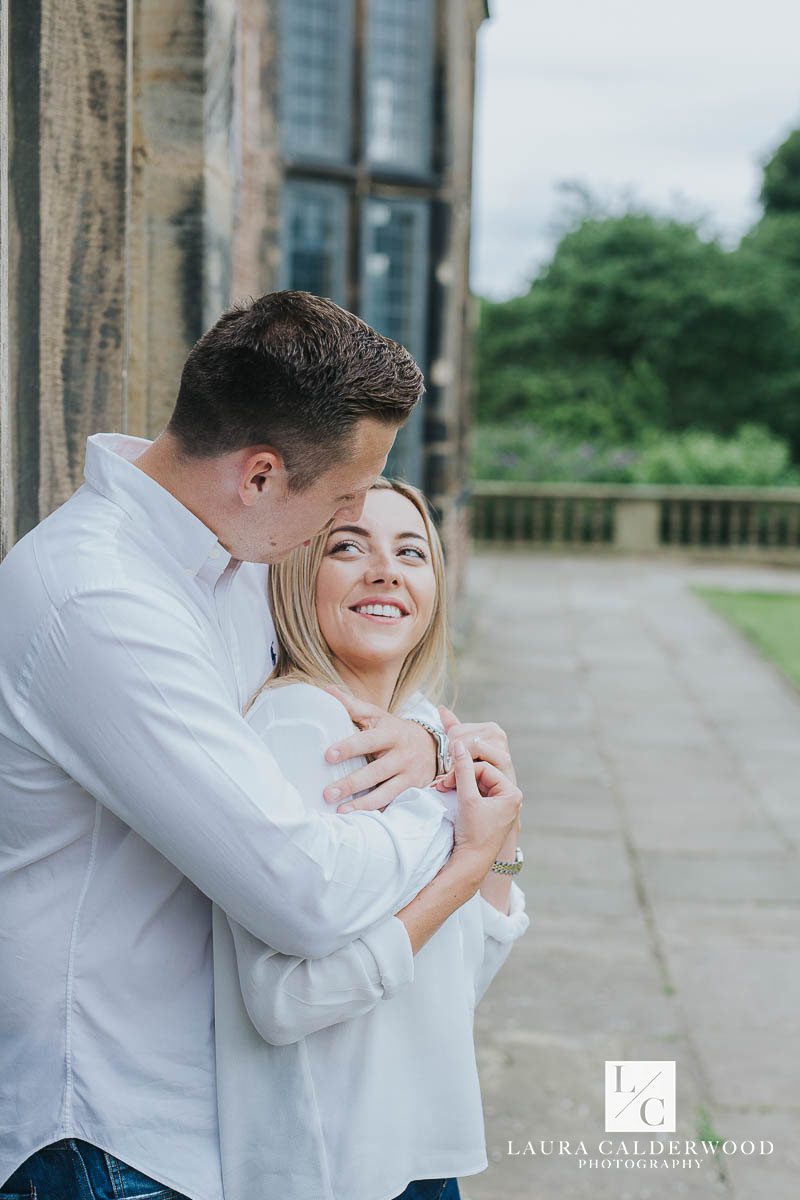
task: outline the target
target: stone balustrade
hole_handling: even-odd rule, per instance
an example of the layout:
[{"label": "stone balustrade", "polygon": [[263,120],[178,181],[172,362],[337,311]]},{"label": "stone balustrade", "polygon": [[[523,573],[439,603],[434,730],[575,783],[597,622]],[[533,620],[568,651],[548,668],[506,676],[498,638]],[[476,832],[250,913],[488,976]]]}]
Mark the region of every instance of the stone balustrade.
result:
[{"label": "stone balustrade", "polygon": [[471,506],[473,540],[479,544],[496,543],[504,546],[637,553],[677,552],[732,556],[778,562],[800,562],[800,488],[746,488],[736,487],[494,482],[480,481],[473,484]]}]

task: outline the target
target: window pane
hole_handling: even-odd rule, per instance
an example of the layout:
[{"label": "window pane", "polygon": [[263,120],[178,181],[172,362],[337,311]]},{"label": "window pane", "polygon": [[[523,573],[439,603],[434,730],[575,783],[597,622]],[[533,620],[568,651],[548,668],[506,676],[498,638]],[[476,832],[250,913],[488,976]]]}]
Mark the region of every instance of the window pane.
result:
[{"label": "window pane", "polygon": [[280,13],[281,76],[280,81],[280,118],[282,145],[285,153],[292,158],[344,162],[350,159],[351,60],[353,41],[352,0],[281,0]]},{"label": "window pane", "polygon": [[[379,331],[405,345],[421,366],[425,370],[426,345],[428,266],[428,205],[421,201],[387,201],[372,199],[365,202],[363,214],[361,289],[361,312],[365,320]],[[421,483],[422,457],[422,411],[419,405],[399,436],[389,464],[390,471],[401,473],[412,482]]]},{"label": "window pane", "polygon": [[369,0],[367,14],[365,101],[366,157],[372,165],[425,173],[430,169],[432,113],[432,80],[434,25],[434,0]]},{"label": "window pane", "polygon": [[344,306],[346,296],[347,212],[347,195],[344,188],[333,184],[321,184],[292,181],[284,184],[282,227],[281,286],[329,297]]}]

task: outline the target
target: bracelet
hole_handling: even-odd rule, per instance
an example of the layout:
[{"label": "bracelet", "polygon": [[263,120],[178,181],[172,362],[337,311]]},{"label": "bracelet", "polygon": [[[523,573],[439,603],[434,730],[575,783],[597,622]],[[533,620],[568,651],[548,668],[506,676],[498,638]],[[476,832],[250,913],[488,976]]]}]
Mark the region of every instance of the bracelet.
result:
[{"label": "bracelet", "polygon": [[522,849],[518,846],[515,853],[515,858],[513,862],[506,862],[497,859],[490,870],[500,874],[515,875],[519,873],[522,867],[524,860]]}]

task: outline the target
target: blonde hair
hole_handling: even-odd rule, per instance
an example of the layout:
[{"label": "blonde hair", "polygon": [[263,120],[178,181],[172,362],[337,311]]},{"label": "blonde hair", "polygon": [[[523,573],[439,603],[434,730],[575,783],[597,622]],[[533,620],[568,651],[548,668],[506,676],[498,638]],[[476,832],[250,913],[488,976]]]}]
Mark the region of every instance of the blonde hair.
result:
[{"label": "blonde hair", "polygon": [[[330,525],[314,537],[308,546],[298,546],[284,560],[270,566],[268,576],[269,598],[275,627],[278,655],[275,667],[265,682],[250,699],[243,710],[245,714],[262,691],[283,681],[306,682],[323,687],[329,684],[344,686],[319,625],[316,609],[316,585],[330,531]],[[450,649],[447,621],[446,574],[442,544],[423,493],[405,481],[380,476],[369,490],[393,490],[410,501],[421,515],[427,535],[436,587],[433,609],[425,633],[403,662],[390,702],[389,711],[396,712],[416,691],[422,691],[434,702],[439,699],[446,678]]]}]

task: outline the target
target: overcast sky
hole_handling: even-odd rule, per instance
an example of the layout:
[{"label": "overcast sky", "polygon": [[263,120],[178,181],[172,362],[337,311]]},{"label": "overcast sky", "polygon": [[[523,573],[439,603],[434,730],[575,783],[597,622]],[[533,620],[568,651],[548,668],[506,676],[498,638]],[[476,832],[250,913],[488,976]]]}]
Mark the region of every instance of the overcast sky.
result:
[{"label": "overcast sky", "polygon": [[731,245],[757,217],[761,161],[800,121],[800,0],[490,0],[492,15],[479,34],[471,284],[477,293],[502,298],[523,292],[536,267],[548,259],[555,244],[557,216],[564,203],[555,188],[560,180],[580,180],[602,198],[620,198],[626,190],[659,211],[707,215],[711,224]]}]

